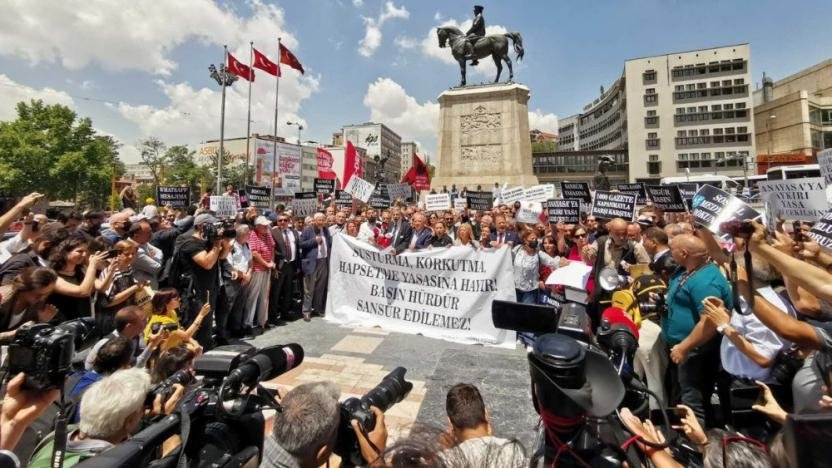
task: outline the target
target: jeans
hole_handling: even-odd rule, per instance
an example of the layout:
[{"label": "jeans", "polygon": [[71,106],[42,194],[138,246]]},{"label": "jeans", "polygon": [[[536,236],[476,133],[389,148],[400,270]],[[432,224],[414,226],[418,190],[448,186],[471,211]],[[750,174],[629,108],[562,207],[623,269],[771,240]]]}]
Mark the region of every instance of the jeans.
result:
[{"label": "jeans", "polygon": [[[538,304],[538,299],[539,291],[536,289],[529,291],[523,291],[516,289],[516,294],[517,302],[524,304]],[[537,336],[532,333],[522,332],[518,332],[517,335],[518,339],[524,344],[528,346],[533,346]]]},{"label": "jeans", "polygon": [[720,365],[719,342],[720,335],[707,343],[689,352],[685,360],[676,367],[681,403],[690,407],[703,427],[708,427],[713,424],[706,424],[706,413],[711,415],[707,422],[712,423],[713,415],[711,410],[710,401],[719,372]]}]

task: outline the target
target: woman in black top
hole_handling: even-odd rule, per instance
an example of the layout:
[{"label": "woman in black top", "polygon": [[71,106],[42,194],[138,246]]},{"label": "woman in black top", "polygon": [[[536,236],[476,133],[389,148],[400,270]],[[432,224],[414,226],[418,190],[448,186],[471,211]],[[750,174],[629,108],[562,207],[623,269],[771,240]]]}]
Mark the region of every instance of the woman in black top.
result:
[{"label": "woman in black top", "polygon": [[439,247],[448,247],[453,245],[453,240],[447,235],[446,228],[444,221],[437,220],[433,226],[433,236],[430,241],[429,245],[436,248]]},{"label": "woman in black top", "polygon": [[68,320],[91,316],[91,299],[97,283],[97,267],[103,267],[106,263],[107,252],[98,252],[90,256],[88,241],[82,236],[73,236],[60,243],[50,256],[49,260],[58,277],[53,292],[46,302],[53,305],[58,309],[60,320]]}]

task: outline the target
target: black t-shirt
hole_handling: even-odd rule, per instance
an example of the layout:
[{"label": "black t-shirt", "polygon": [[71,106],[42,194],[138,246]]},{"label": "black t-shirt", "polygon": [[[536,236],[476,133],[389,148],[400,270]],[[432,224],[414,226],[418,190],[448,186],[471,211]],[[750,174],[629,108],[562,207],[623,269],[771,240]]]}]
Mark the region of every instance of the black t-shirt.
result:
[{"label": "black t-shirt", "polygon": [[194,289],[207,290],[216,287],[218,275],[218,261],[212,268],[207,270],[197,264],[193,259],[194,256],[201,252],[209,250],[206,241],[189,235],[182,243],[180,247],[180,253],[182,261],[182,273],[190,274],[194,279]]},{"label": "black t-shirt", "polygon": [[[91,316],[90,297],[78,297],[68,296],[55,292],[49,296],[46,302],[55,306],[58,310],[60,315],[63,319],[62,321]],[[84,273],[80,266],[73,275],[66,275],[62,273],[56,273],[60,278],[74,285],[80,285],[83,281],[84,277]]]}]

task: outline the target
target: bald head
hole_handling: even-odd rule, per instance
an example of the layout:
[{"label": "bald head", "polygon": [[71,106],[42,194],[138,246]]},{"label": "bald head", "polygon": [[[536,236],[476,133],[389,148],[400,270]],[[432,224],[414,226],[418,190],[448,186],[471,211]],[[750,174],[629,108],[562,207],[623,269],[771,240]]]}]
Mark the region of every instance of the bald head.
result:
[{"label": "bald head", "polygon": [[707,260],[707,249],[703,241],[697,237],[689,234],[682,234],[674,237],[671,247],[671,254],[673,258],[678,264],[684,266],[689,272],[705,263]]}]

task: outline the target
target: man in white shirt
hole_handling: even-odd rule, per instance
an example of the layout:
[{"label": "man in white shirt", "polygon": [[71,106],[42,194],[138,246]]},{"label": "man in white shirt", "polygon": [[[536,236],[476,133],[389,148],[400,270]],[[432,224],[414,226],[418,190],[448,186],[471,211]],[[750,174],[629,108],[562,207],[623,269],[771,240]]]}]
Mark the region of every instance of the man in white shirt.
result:
[{"label": "man in white shirt", "polygon": [[343,211],[339,211],[334,214],[335,222],[331,225],[328,227],[331,237],[338,233],[344,232],[346,228],[345,224],[347,219],[346,215]]},{"label": "man in white shirt", "polygon": [[228,321],[229,335],[240,337],[246,333],[244,320],[243,307],[235,306],[242,301],[245,295],[247,286],[251,280],[252,272],[251,264],[252,260],[252,254],[248,244],[250,233],[250,226],[241,223],[236,229],[236,236],[228,260],[231,267],[231,281],[224,284],[227,308],[231,311]]},{"label": "man in white shirt", "polygon": [[372,244],[375,244],[376,237],[380,232],[380,227],[378,223],[377,211],[371,208],[366,211],[366,221],[361,224],[357,237],[358,240]]}]

